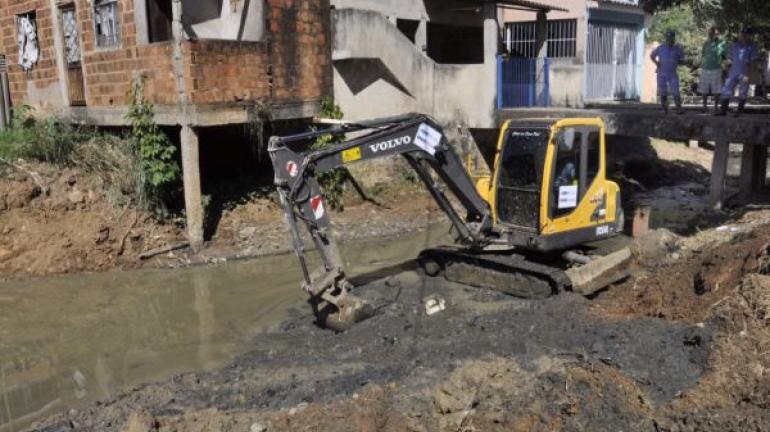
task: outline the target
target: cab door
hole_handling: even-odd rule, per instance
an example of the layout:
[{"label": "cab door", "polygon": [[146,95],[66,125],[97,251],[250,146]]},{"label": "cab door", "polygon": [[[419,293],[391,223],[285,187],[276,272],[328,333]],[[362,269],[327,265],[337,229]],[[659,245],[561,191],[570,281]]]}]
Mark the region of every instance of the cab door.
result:
[{"label": "cab door", "polygon": [[605,146],[603,125],[598,121],[588,121],[566,120],[556,124],[553,130],[546,157],[541,208],[541,235],[552,237],[552,247],[566,247],[607,235],[613,234],[608,223],[608,190],[605,178]]}]

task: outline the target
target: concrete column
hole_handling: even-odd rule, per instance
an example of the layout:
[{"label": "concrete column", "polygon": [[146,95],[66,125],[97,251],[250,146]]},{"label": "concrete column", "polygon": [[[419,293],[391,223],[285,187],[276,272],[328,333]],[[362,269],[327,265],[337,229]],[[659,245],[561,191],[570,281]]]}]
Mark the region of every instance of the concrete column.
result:
[{"label": "concrete column", "polygon": [[203,242],[203,212],[201,192],[200,166],[199,161],[199,141],[197,131],[188,125],[183,125],[181,131],[181,149],[185,203],[187,226],[187,233],[193,250],[198,251]]},{"label": "concrete column", "polygon": [[537,13],[536,26],[536,39],[535,48],[538,59],[543,59],[548,56],[547,47],[547,16],[546,12],[541,11]]},{"label": "concrete column", "polygon": [[418,25],[415,35],[415,46],[422,52],[427,52],[427,19],[421,19]]},{"label": "concrete column", "polygon": [[545,12],[541,11],[537,13],[536,28],[536,42],[535,47],[537,56],[536,73],[538,85],[536,87],[538,100],[537,101],[538,105],[546,103],[545,96],[545,70],[546,68],[545,63],[548,56],[547,37],[547,16]]},{"label": "concrete column", "polygon": [[767,145],[754,145],[754,161],[752,188],[756,191],[761,191],[766,187],[767,171],[768,149]]},{"label": "concrete column", "polygon": [[488,66],[491,65],[496,72],[496,58],[498,54],[499,30],[497,15],[497,5],[493,2],[485,2],[483,5],[484,29],[484,64]]},{"label": "concrete column", "polygon": [[740,169],[739,186],[740,194],[745,195],[749,194],[754,190],[755,180],[755,170],[756,166],[755,162],[756,146],[749,144],[743,144],[742,149],[741,167]]},{"label": "concrete column", "polygon": [[710,206],[715,210],[721,210],[723,205],[725,190],[725,183],[729,158],[729,142],[725,139],[721,139],[716,142],[713,158],[710,185]]},{"label": "concrete column", "polygon": [[[50,0],[49,5],[52,17],[51,21],[54,43],[54,54],[57,73],[59,80],[59,87],[61,95],[62,107],[70,105],[68,87],[67,62],[65,57],[65,53],[63,33],[61,27],[61,15],[57,0]],[[79,13],[78,9],[75,13]]]},{"label": "concrete column", "polygon": [[136,39],[137,45],[144,45],[149,44],[149,39],[148,18],[147,14],[146,1],[133,1],[134,13],[134,21],[136,32]]}]

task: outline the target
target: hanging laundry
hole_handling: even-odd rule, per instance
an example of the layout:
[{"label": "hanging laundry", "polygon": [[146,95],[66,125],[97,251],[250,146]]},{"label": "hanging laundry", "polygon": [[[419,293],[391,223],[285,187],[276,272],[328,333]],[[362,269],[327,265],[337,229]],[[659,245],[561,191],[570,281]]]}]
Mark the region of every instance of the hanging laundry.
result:
[{"label": "hanging laundry", "polygon": [[19,63],[24,71],[30,71],[38,61],[40,56],[37,35],[37,30],[35,20],[30,16],[18,16],[18,23],[19,58]]}]

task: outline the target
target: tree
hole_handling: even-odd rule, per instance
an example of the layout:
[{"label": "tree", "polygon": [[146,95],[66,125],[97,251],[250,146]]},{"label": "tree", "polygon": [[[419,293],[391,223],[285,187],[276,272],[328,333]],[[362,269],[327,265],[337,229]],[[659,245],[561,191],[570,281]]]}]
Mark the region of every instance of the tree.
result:
[{"label": "tree", "polygon": [[641,0],[642,5],[649,13],[654,13],[679,6],[689,7],[692,11],[696,22],[704,28],[713,23],[722,29],[725,34],[733,37],[738,34],[743,27],[749,26],[754,28],[760,36],[760,40],[767,40],[770,35],[770,1],[764,0]]}]

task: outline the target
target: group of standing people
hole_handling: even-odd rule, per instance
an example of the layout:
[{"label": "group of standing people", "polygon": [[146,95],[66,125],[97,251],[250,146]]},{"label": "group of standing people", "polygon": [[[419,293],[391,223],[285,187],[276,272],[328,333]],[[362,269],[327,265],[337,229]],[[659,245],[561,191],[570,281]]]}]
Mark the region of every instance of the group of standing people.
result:
[{"label": "group of standing people", "polygon": [[[709,97],[714,97],[715,115],[726,116],[731,100],[738,88],[738,108],[734,115],[738,116],[744,112],[749,90],[749,72],[751,67],[759,58],[759,51],[753,40],[753,31],[749,28],[744,29],[737,40],[727,48],[726,43],[721,39],[719,30],[715,27],[709,28],[708,39],[703,46],[700,82],[697,91],[702,95],[704,113],[708,110]],[[666,34],[666,41],[652,52],[651,58],[657,67],[658,94],[665,112],[669,111],[669,96],[673,97],[678,113],[683,114],[677,69],[686,57],[683,48],[676,43],[676,33],[671,31]],[[727,79],[723,80],[723,65],[726,60],[729,64]]]}]

